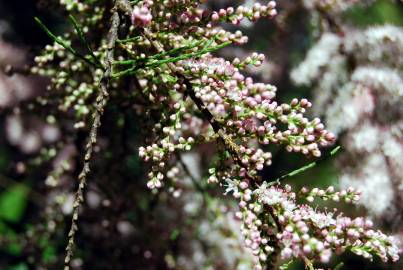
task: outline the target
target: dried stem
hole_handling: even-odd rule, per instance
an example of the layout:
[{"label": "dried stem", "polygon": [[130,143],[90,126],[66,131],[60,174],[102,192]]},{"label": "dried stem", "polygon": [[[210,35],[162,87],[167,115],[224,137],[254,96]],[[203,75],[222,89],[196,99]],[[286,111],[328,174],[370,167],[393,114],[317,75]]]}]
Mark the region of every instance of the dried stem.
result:
[{"label": "dried stem", "polygon": [[90,162],[92,155],[95,143],[96,145],[98,129],[101,124],[101,117],[103,114],[109,95],[108,90],[110,78],[112,70],[112,63],[114,59],[114,52],[116,41],[118,38],[118,30],[120,23],[119,15],[117,9],[114,9],[111,20],[111,24],[107,39],[107,51],[104,65],[105,69],[103,76],[100,82],[100,90],[96,99],[96,109],[93,113],[92,117],[93,121],[87,143],[85,147],[85,151],[84,162],[82,170],[78,177],[79,183],[73,206],[72,224],[68,236],[68,243],[66,249],[66,254],[64,262],[64,269],[69,270],[71,258],[73,257],[75,242],[75,235],[78,229],[77,223],[80,207],[84,200],[84,191],[86,184],[88,175],[90,171]]}]

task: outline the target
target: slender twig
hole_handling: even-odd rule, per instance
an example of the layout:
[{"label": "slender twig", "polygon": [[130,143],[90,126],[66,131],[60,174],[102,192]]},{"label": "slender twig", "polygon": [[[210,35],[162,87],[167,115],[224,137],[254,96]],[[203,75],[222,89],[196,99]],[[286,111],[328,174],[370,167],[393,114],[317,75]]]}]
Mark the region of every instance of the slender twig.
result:
[{"label": "slender twig", "polygon": [[315,270],[311,261],[312,260],[310,260],[305,256],[303,254],[302,258],[304,262],[305,266],[305,269],[310,270]]},{"label": "slender twig", "polygon": [[90,55],[94,61],[98,66],[98,67],[103,68],[103,66],[99,59],[96,57],[90,45],[86,39],[83,31],[82,28],[77,21],[72,15],[69,15],[69,17],[76,31],[78,36],[81,41],[86,47]]},{"label": "slender twig", "polygon": [[[219,45],[211,47],[206,47],[199,51],[192,53],[188,53],[179,55],[175,57],[165,58],[158,60],[159,57],[164,57],[172,53],[176,54],[182,49],[187,49],[185,48],[181,48],[175,49],[171,51],[164,51],[148,58],[118,62],[115,64],[121,64],[126,65],[139,63],[130,68],[114,74],[113,73],[112,77],[117,78],[125,76],[129,76],[135,74],[138,69],[145,68],[154,68],[163,65],[163,64],[174,63],[179,61],[198,57],[204,54],[218,50],[231,44],[231,42],[229,41]],[[149,61],[151,60],[156,60],[158,61]]]},{"label": "slender twig", "polygon": [[286,174],[279,177],[273,182],[271,183],[278,183],[282,180],[286,178],[294,176],[303,172],[309,169],[314,167],[318,164],[322,162],[335,155],[341,148],[342,147],[338,146],[333,149],[332,149],[328,155],[324,155],[323,157],[300,168]]},{"label": "slender twig", "polygon": [[119,43],[123,43],[136,41],[140,39],[140,37],[138,36],[129,38],[124,39],[120,39],[116,41]]},{"label": "slender twig", "polygon": [[183,160],[181,155],[178,153],[176,153],[176,156],[178,161],[184,170],[187,175],[188,175],[191,180],[191,181],[197,190],[203,193],[204,192],[205,192],[204,188],[200,185],[196,179],[190,171],[190,170],[186,164]]},{"label": "slender twig", "polygon": [[79,183],[73,206],[72,224],[68,236],[68,243],[66,249],[66,254],[64,264],[64,270],[70,270],[70,263],[74,250],[75,235],[78,229],[77,223],[80,207],[84,200],[84,191],[86,184],[88,175],[90,171],[90,162],[92,155],[95,143],[96,145],[98,129],[101,124],[101,117],[103,114],[109,95],[108,90],[112,68],[112,63],[114,60],[114,52],[116,41],[118,38],[118,30],[120,23],[119,15],[116,9],[112,12],[111,24],[107,39],[107,51],[104,65],[105,69],[103,76],[100,82],[100,90],[96,99],[96,109],[93,113],[92,117],[93,121],[89,136],[88,141],[85,147],[86,151],[85,150],[84,162],[82,170],[78,177]]},{"label": "slender twig", "polygon": [[166,56],[170,56],[181,53],[182,51],[194,48],[198,46],[204,42],[202,41],[198,41],[189,45],[173,49],[165,52],[152,55],[152,56],[141,58],[134,60],[128,60],[116,61],[112,64],[117,65],[132,65],[136,63],[136,62],[143,61],[141,62],[157,59],[161,59]]},{"label": "slender twig", "polygon": [[64,48],[77,57],[81,59],[90,65],[97,67],[98,67],[97,64],[88,59],[84,56],[79,53],[72,47],[63,39],[58,37],[51,32],[42,22],[39,18],[36,17],[34,18],[36,22],[42,29],[53,41],[57,43]]},{"label": "slender twig", "polygon": [[[266,270],[276,269],[277,262],[280,252],[280,247],[276,235],[269,235],[269,237],[273,251],[267,258],[266,263]],[[278,232],[284,231],[280,223],[272,206],[266,206],[265,208],[273,220],[275,226]]]},{"label": "slender twig", "polygon": [[177,159],[185,172],[189,177],[193,185],[196,189],[198,191],[202,194],[203,198],[204,201],[206,205],[209,205],[211,200],[210,196],[203,186],[201,185],[193,175],[187,165],[183,160],[181,155],[180,154],[176,152]]}]

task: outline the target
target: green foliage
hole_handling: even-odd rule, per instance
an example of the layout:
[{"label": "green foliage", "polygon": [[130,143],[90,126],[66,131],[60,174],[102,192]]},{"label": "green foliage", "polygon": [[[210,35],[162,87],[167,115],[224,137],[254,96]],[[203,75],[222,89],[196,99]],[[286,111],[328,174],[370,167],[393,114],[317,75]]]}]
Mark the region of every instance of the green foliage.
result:
[{"label": "green foliage", "polygon": [[[62,38],[57,36],[50,31],[43,23],[39,18],[35,17],[35,21],[48,36],[55,42],[74,55],[89,64],[96,67],[100,67],[98,63],[93,62],[86,57],[82,55],[73,48],[70,44],[70,42]],[[85,40],[84,35],[83,37],[82,31],[79,27],[77,23],[73,18],[72,21],[73,21],[80,38]],[[88,44],[85,41],[83,42],[87,44]],[[93,52],[89,49],[90,50],[91,54]],[[99,62],[96,58],[95,56],[94,56],[97,61]],[[79,34],[81,33],[82,35]]]},{"label": "green foliage", "polygon": [[27,270],[29,269],[27,265],[24,263],[19,263],[21,264],[16,264],[18,265],[8,267],[7,270]]},{"label": "green foliage", "polygon": [[399,25],[403,25],[403,8],[401,3],[394,3],[391,1],[385,0],[381,0],[370,6],[366,8],[367,7],[358,6],[353,8],[344,14],[344,19],[350,21],[356,25],[362,27],[369,25],[392,24]]},{"label": "green foliage", "polygon": [[2,219],[11,222],[19,222],[23,216],[27,205],[28,195],[29,189],[23,185],[17,184],[12,186],[7,190],[0,194],[0,219]]}]

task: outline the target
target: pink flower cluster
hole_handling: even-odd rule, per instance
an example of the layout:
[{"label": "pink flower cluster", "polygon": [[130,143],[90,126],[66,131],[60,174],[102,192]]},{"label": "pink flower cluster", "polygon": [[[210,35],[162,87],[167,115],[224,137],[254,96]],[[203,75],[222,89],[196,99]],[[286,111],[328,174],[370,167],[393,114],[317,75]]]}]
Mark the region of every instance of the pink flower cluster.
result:
[{"label": "pink flower cluster", "polygon": [[[207,54],[196,60],[186,60],[178,62],[178,70],[192,78],[193,88],[196,97],[200,99],[216,120],[220,122],[222,130],[239,144],[238,154],[243,167],[253,170],[261,170],[265,165],[271,165],[271,153],[262,151],[259,146],[272,143],[285,145],[287,150],[317,157],[321,155],[319,146],[328,146],[334,142],[336,136],[325,130],[323,125],[318,118],[310,120],[303,115],[312,104],[305,99],[299,100],[293,99],[290,104],[279,104],[274,100],[276,88],[269,84],[255,83],[251,77],[245,77],[240,70],[248,63],[257,65],[264,59],[260,54],[254,54],[244,61],[234,60],[235,64],[220,58]],[[184,123],[180,116],[186,112],[185,107],[177,103],[170,107],[178,112],[171,114],[164,127],[158,128],[163,131],[164,136],[158,142],[146,147],[140,148],[140,155],[146,162],[150,159],[161,164],[161,161],[168,159],[175,150],[189,150],[193,143],[193,139],[185,145],[178,141],[178,136],[188,132],[183,129]],[[182,93],[188,86],[177,81],[172,87]],[[157,181],[154,173],[151,178],[153,182],[158,183],[163,177]],[[204,134],[194,134],[199,136]]]},{"label": "pink flower cluster", "polygon": [[[212,13],[199,8],[199,1],[183,0],[179,1],[169,0],[161,4],[152,5],[153,20],[147,26],[148,33],[140,39],[142,48],[152,51],[150,62],[163,64],[142,68],[136,75],[140,80],[144,96],[152,104],[158,104],[155,113],[156,122],[152,130],[153,138],[147,138],[147,146],[140,147],[139,154],[145,161],[152,161],[148,187],[152,189],[161,188],[177,175],[171,168],[179,162],[176,154],[212,142],[218,143],[218,161],[209,171],[208,183],[219,183],[226,187],[226,193],[232,193],[239,202],[240,211],[235,215],[243,221],[242,231],[246,246],[250,248],[255,257],[255,269],[260,270],[277,251],[283,259],[295,258],[328,262],[332,254],[349,249],[357,254],[369,257],[375,254],[386,260],[398,260],[398,249],[394,239],[372,229],[372,223],[364,218],[351,219],[335,212],[323,212],[306,205],[297,204],[296,195],[289,186],[282,188],[261,181],[257,171],[271,164],[271,153],[264,150],[263,146],[268,144],[283,145],[287,151],[317,157],[321,155],[320,147],[330,146],[335,140],[335,136],[324,127],[319,118],[309,119],[305,112],[313,105],[306,99],[293,99],[288,103],[279,104],[275,99],[277,89],[273,85],[256,82],[241,72],[248,65],[260,66],[265,58],[262,54],[254,53],[243,61],[237,58],[231,61],[215,56],[211,52],[226,45],[246,43],[248,39],[239,30],[233,33],[217,26],[219,22],[229,22],[237,25],[244,17],[251,20],[275,15],[275,2],[271,1],[266,5],[256,4],[251,9],[243,7],[223,9]],[[332,186],[325,190],[317,189],[310,190],[304,189],[299,194],[311,203],[316,196],[325,200],[356,202],[360,193],[351,188],[344,191],[335,191]],[[192,129],[191,122],[197,123],[198,129]],[[148,58],[144,53],[143,60]],[[166,58],[158,59],[161,55]]]},{"label": "pink flower cluster", "polygon": [[276,5],[276,1],[271,1],[266,5],[262,5],[259,3],[255,3],[252,8],[244,7],[245,6],[240,6],[235,9],[233,7],[229,7],[226,9],[221,9],[217,12],[213,12],[211,16],[212,21],[216,22],[219,21],[223,21],[230,22],[235,25],[240,23],[244,18],[248,18],[250,20],[255,21],[262,17],[274,17],[277,13],[276,8],[275,10]]},{"label": "pink flower cluster", "polygon": [[[310,121],[303,115],[312,104],[305,99],[299,100],[295,99],[289,104],[279,104],[274,100],[276,88],[270,84],[255,83],[251,77],[246,77],[240,73],[239,67],[225,60],[207,55],[191,66],[187,63],[182,66],[195,76],[200,76],[200,79],[195,79],[198,85],[194,88],[197,97],[201,99],[209,110],[224,122],[226,131],[241,139],[256,138],[262,144],[276,143],[285,145],[288,151],[298,152],[320,156],[319,146],[328,146],[334,142],[335,136],[324,129],[324,125],[316,118]],[[263,60],[261,55],[255,54],[245,62],[257,64]],[[277,126],[281,123],[289,128],[283,131]],[[240,60],[233,60],[240,66]]]},{"label": "pink flower cluster", "polygon": [[[236,215],[244,221],[242,232],[245,238],[245,244],[251,249],[256,258],[256,269],[261,269],[262,265],[274,250],[273,241],[277,241],[282,259],[290,259],[294,258],[316,260],[327,263],[334,252],[340,253],[348,249],[359,255],[371,259],[374,253],[386,261],[391,260],[396,262],[399,258],[399,250],[395,239],[373,229],[373,224],[370,220],[361,217],[353,219],[334,212],[322,212],[307,205],[296,204],[296,195],[288,185],[283,189],[277,186],[269,186],[265,183],[255,190],[249,189],[247,183],[243,181],[238,183],[238,191],[233,195],[240,200],[240,212]],[[272,210],[274,221],[263,213]],[[328,189],[327,193],[334,193],[333,187]],[[353,189],[348,192],[353,193]]]},{"label": "pink flower cluster", "polygon": [[315,197],[321,198],[322,199],[326,201],[327,200],[332,200],[336,202],[338,202],[341,200],[347,203],[355,203],[359,201],[360,200],[361,192],[356,190],[352,187],[350,187],[346,190],[336,191],[335,190],[333,186],[330,186],[325,190],[317,188],[312,188],[314,189],[310,190],[306,187],[302,188],[299,194],[301,197],[305,197],[308,202],[313,202]]},{"label": "pink flower cluster", "polygon": [[152,16],[149,6],[153,4],[153,2],[151,1],[144,1],[144,4],[141,6],[134,6],[131,16],[131,20],[133,25],[137,26],[142,27],[149,25],[151,22],[153,17]]}]

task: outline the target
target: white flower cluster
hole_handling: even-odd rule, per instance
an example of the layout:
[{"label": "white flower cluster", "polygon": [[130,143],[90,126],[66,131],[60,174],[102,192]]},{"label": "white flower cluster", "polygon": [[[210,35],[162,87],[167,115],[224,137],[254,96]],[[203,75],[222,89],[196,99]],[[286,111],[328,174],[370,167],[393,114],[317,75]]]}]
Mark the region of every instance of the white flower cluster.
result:
[{"label": "white flower cluster", "polygon": [[303,4],[306,8],[314,10],[318,8],[319,7],[327,10],[337,14],[347,10],[348,9],[357,4],[359,4],[363,5],[372,3],[375,0],[303,0]]},{"label": "white flower cluster", "polygon": [[383,25],[361,30],[344,28],[344,35],[325,32],[319,40],[308,53],[304,61],[293,70],[291,77],[297,85],[316,85],[316,91],[314,103],[317,104],[316,113],[323,113],[328,129],[337,134],[342,134],[342,143],[346,153],[340,158],[339,163],[341,171],[341,183],[343,187],[352,186],[363,191],[361,203],[374,215],[397,226],[401,226],[394,216],[402,209],[403,177],[402,169],[403,143],[403,29],[397,26]]},{"label": "white flower cluster", "polygon": [[325,33],[318,42],[308,53],[304,62],[292,71],[291,77],[294,82],[298,84],[307,84],[318,77],[321,73],[321,69],[329,64],[338,53],[341,42],[340,38],[336,35],[331,33]]}]

